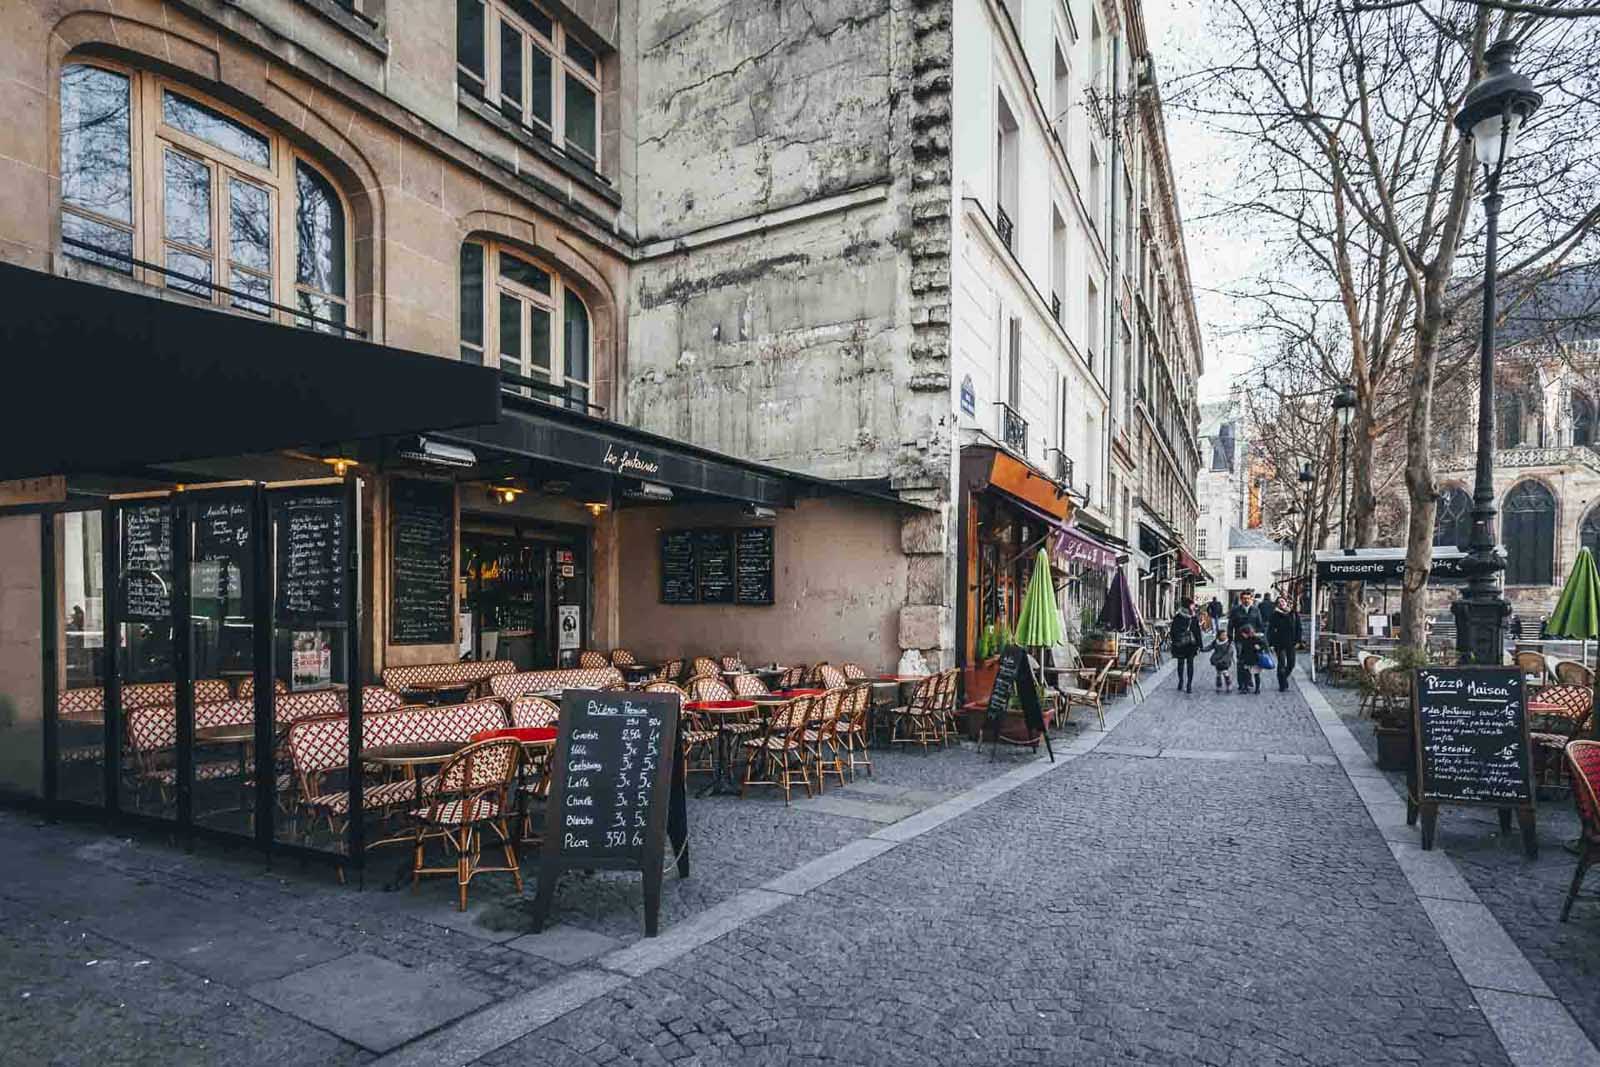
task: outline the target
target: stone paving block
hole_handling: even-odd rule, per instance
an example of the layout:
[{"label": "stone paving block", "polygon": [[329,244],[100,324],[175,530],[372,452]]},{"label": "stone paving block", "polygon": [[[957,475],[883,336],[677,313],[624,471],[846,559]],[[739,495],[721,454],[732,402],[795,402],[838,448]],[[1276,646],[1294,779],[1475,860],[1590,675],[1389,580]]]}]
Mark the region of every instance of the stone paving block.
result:
[{"label": "stone paving block", "polygon": [[356,952],[248,990],[253,997],[277,1009],[318,1026],[375,1052],[385,1052],[491,1001],[489,997],[466,988],[447,973],[418,971],[370,954]]},{"label": "stone paving block", "polygon": [[1464,978],[1470,986],[1537,996],[1549,996],[1549,989],[1488,909],[1483,904],[1424,897],[1421,902]]},{"label": "stone paving block", "polygon": [[1306,765],[1311,758],[1304,755],[1295,754],[1267,753],[1265,757],[1266,762],[1270,764],[1285,764]]},{"label": "stone paving block", "polygon": [[237,908],[213,908],[193,901],[185,903],[168,899],[139,909],[88,918],[87,925],[151,955],[168,960],[193,973],[240,988],[273,979],[344,955],[346,950],[335,943],[298,931],[257,922],[240,914]]},{"label": "stone paving block", "polygon": [[791,902],[793,898],[784,894],[757,889],[746,891],[673,927],[663,930],[658,937],[644,939],[600,958],[600,967],[638,977],[738,928],[757,916]]},{"label": "stone paving block", "polygon": [[1455,864],[1443,850],[1437,848],[1427,851],[1421,850],[1420,841],[1415,844],[1390,843],[1390,848],[1405,875],[1419,897],[1428,897],[1472,903],[1479,903],[1478,897],[1458,871]]},{"label": "stone paving block", "polygon": [[555,924],[538,933],[525,934],[509,942],[507,947],[566,965],[571,965],[587,961],[619,947],[621,943],[615,939],[595,932],[564,924]]},{"label": "stone paving block", "polygon": [[916,813],[919,809],[913,806],[865,800],[854,800],[847,797],[824,794],[810,798],[805,802],[808,811],[884,824],[893,823]]},{"label": "stone paving block", "polygon": [[1477,991],[1477,1000],[1500,1039],[1509,1057],[1517,1067],[1600,1067],[1600,1054],[1561,1002],[1545,997],[1537,997],[1486,989]]},{"label": "stone paving block", "polygon": [[805,893],[896,847],[895,843],[870,838],[855,841],[766,883],[761,888],[771,891],[797,895]]}]

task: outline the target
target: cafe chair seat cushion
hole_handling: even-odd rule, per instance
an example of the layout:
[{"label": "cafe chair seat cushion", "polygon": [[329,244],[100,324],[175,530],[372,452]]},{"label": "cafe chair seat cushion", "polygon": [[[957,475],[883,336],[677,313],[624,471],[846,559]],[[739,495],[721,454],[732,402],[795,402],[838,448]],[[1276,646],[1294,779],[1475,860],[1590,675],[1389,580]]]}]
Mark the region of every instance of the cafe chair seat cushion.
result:
[{"label": "cafe chair seat cushion", "polygon": [[[237,761],[225,761],[203,762],[194,765],[194,781],[201,782],[224,780],[239,775],[239,765]],[[177,768],[167,768],[150,772],[143,776],[147,780],[165,786],[174,786],[177,781]]]},{"label": "cafe chair seat cushion", "polygon": [[[366,787],[363,794],[364,809],[376,810],[414,802],[417,795],[417,784],[408,778]],[[308,808],[342,815],[348,811],[349,801],[349,791],[341,790],[314,797],[305,803]],[[422,784],[422,792],[426,794],[433,780],[430,776]]]},{"label": "cafe chair seat cushion", "polygon": [[683,742],[690,745],[707,743],[715,740],[717,735],[715,730],[702,730],[686,729],[679,734]]},{"label": "cafe chair seat cushion", "polygon": [[495,799],[483,797],[463,799],[455,799],[442,803],[435,809],[425,807],[412,812],[413,816],[436,825],[460,826],[465,822],[474,822],[496,819],[499,815],[499,804]]}]

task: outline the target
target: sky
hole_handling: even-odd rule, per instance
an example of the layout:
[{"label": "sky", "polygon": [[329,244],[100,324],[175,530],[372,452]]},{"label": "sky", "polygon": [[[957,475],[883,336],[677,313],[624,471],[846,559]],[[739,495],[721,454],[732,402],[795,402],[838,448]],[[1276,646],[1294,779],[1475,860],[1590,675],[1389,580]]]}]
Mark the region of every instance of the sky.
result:
[{"label": "sky", "polygon": [[1208,129],[1171,103],[1173,87],[1189,72],[1204,66],[1206,57],[1198,51],[1216,38],[1208,29],[1215,0],[1144,0],[1145,20],[1158,80],[1163,86],[1164,110],[1169,144],[1184,221],[1185,241],[1201,330],[1206,371],[1198,387],[1201,401],[1225,397],[1235,380],[1250,369],[1256,356],[1247,327],[1252,316],[1248,304],[1229,297],[1228,291],[1248,287],[1249,281],[1261,268],[1265,252],[1241,232],[1237,220],[1211,221],[1206,216],[1217,207],[1219,193],[1225,195],[1235,169],[1228,157],[1232,146],[1227,138]]}]

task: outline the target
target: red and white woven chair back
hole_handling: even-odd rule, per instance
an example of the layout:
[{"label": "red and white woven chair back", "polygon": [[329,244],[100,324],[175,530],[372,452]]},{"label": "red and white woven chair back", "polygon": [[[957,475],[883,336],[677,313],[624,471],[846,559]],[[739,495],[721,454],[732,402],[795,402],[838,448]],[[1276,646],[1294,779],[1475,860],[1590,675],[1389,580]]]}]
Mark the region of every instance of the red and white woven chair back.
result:
[{"label": "red and white woven chair back", "polygon": [[633,654],[629,651],[624,649],[614,649],[611,654],[611,663],[618,668],[637,665],[637,661]]},{"label": "red and white woven chair back", "polygon": [[692,701],[721,701],[737,699],[734,690],[719,678],[712,676],[701,676],[691,679],[687,686],[687,691]]},{"label": "red and white woven chair back", "polygon": [[1600,834],[1600,794],[1596,794],[1600,786],[1600,742],[1588,740],[1573,740],[1566,745],[1564,750],[1573,784],[1572,795],[1586,833],[1591,835]]},{"label": "red and white woven chair back", "polygon": [[553,726],[559,722],[560,714],[560,706],[545,698],[534,696],[519,696],[512,701],[510,712],[512,726],[518,728],[533,728]]},{"label": "red and white woven chair back", "polygon": [[598,668],[611,666],[612,662],[605,653],[591,650],[584,650],[579,653],[578,662],[579,668]]},{"label": "red and white woven chair back", "polygon": [[733,687],[737,697],[744,697],[765,696],[771,694],[765,684],[757,675],[746,673],[741,673],[733,676]]}]

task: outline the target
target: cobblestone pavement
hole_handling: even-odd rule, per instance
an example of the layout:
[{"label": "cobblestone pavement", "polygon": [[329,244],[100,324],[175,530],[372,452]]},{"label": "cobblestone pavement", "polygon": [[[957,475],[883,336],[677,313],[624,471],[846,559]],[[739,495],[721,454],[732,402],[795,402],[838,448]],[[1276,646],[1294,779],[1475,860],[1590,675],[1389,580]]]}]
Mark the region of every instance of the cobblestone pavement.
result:
[{"label": "cobblestone pavement", "polygon": [[[1464,878],[1591,1039],[1600,1042],[1600,901],[1578,900],[1567,923],[1559,922],[1560,909],[1575,866],[1575,857],[1562,846],[1579,838],[1580,824],[1571,800],[1564,789],[1543,793],[1536,808],[1540,856],[1531,862],[1523,856],[1519,829],[1502,836],[1496,814],[1489,809],[1449,808],[1441,810],[1437,842],[1454,860]],[[1371,719],[1357,717],[1358,690],[1323,686],[1321,691],[1374,760],[1377,748]],[[1392,773],[1387,776],[1401,796],[1405,791],[1404,773]],[[1600,893],[1600,876],[1591,874],[1586,893]]]},{"label": "cobblestone pavement", "polygon": [[1506,1063],[1503,1052],[1341,769],[1324,762],[1271,762],[1258,752],[1326,757],[1299,692],[1226,697],[1152,690],[1149,700],[1095,752],[923,835],[487,1056],[489,1064],[781,1064],[1200,1063],[1205,1064]]}]

